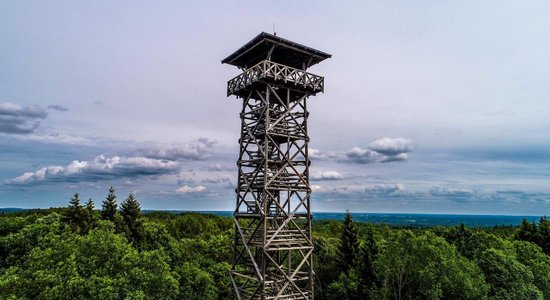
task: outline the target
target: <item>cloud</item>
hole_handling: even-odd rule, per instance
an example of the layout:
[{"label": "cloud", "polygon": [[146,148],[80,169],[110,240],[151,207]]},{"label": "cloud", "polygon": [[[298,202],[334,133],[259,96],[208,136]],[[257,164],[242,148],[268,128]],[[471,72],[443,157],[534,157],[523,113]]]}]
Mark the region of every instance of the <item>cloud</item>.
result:
[{"label": "cloud", "polygon": [[364,193],[372,195],[381,196],[399,196],[404,194],[405,193],[405,189],[403,185],[399,183],[395,184],[379,184],[365,188]]},{"label": "cloud", "polygon": [[204,160],[211,156],[212,148],[217,142],[213,140],[205,138],[201,138],[182,145],[169,147],[156,147],[148,149],[141,149],[136,151],[136,154],[142,156],[155,159],[161,159],[174,161],[183,159],[188,160]]},{"label": "cloud", "polygon": [[435,187],[429,190],[429,194],[433,197],[441,199],[446,199],[455,202],[460,203],[476,201],[478,202],[483,201],[484,196],[480,194],[473,190],[461,188],[443,188]]},{"label": "cloud", "polygon": [[20,140],[40,142],[56,144],[62,144],[85,145],[92,145],[99,144],[107,140],[91,137],[77,136],[57,133],[39,134],[30,134],[13,136]]},{"label": "cloud", "polygon": [[[352,185],[322,185],[324,186],[315,185],[316,190],[320,193],[326,194],[348,196],[351,194],[359,194],[363,192],[364,190],[364,186],[362,185],[356,185],[350,184]],[[312,188],[313,190],[313,185]]]},{"label": "cloud", "polygon": [[202,179],[201,182],[205,183],[209,183],[218,184],[230,182],[233,180],[233,177],[227,176],[209,176]]},{"label": "cloud", "polygon": [[381,154],[388,156],[394,156],[399,155],[403,153],[408,153],[412,151],[412,141],[408,139],[400,138],[392,138],[384,137],[373,142],[369,144],[369,148],[374,151]]},{"label": "cloud", "polygon": [[495,201],[499,201],[517,203],[525,203],[546,204],[550,204],[550,193],[539,192],[531,191],[505,190],[499,190],[491,195],[491,200]]},{"label": "cloud", "polygon": [[437,197],[443,197],[462,198],[468,198],[473,196],[477,193],[474,191],[469,189],[453,188],[442,188],[437,187],[433,188],[429,191],[430,195]]},{"label": "cloud", "polygon": [[338,172],[336,171],[319,171],[321,172],[316,172],[311,175],[311,179],[316,180],[337,180],[345,178]]},{"label": "cloud", "polygon": [[185,185],[175,190],[175,192],[179,194],[194,193],[198,193],[203,191],[206,189],[205,187],[200,185],[193,187]]},{"label": "cloud", "polygon": [[412,151],[412,141],[404,138],[391,138],[385,137],[369,144],[368,148],[364,149],[359,147],[355,147],[344,153],[342,161],[352,163],[365,164],[378,162],[382,163],[404,161],[408,159],[408,153]]},{"label": "cloud", "polygon": [[345,159],[345,161],[350,162],[364,164],[370,163],[377,162],[382,160],[384,156],[382,154],[378,153],[375,151],[367,149],[363,149],[359,147],[355,147],[344,153]]},{"label": "cloud", "polygon": [[63,106],[59,105],[51,105],[47,106],[48,109],[64,112],[69,110],[69,109]]},{"label": "cloud", "polygon": [[40,126],[40,120],[44,119],[48,116],[46,110],[37,106],[21,106],[21,105],[7,102],[9,103],[0,103],[0,132],[11,134],[29,134],[34,132],[34,130]]},{"label": "cloud", "polygon": [[313,192],[321,190],[323,187],[320,185],[311,185],[310,187],[312,191]]},{"label": "cloud", "polygon": [[144,157],[120,157],[118,156],[108,157],[101,155],[90,161],[81,161],[75,160],[65,166],[51,166],[40,168],[33,172],[27,172],[15,178],[7,180],[6,183],[11,184],[34,184],[60,182],[74,182],[89,181],[110,180],[118,178],[133,178],[153,176],[157,176],[176,173],[180,170],[180,164],[173,161],[155,159]]},{"label": "cloud", "polygon": [[327,160],[332,159],[343,162],[362,164],[375,163],[381,163],[405,161],[409,158],[408,153],[412,152],[413,148],[413,144],[411,140],[402,138],[391,138],[385,137],[380,139],[376,140],[369,144],[367,148],[363,148],[356,146],[345,152],[323,151],[312,148],[309,149],[309,155],[312,160]]},{"label": "cloud", "polygon": [[327,151],[329,152],[319,150],[314,148],[309,148],[308,151],[309,158],[313,160],[324,160],[337,158],[341,155],[336,152],[335,152]]},{"label": "cloud", "polygon": [[235,169],[234,165],[224,165],[217,163],[218,164],[213,164],[208,166],[207,170],[209,171],[213,171],[217,172],[222,171],[236,171],[236,167]]}]

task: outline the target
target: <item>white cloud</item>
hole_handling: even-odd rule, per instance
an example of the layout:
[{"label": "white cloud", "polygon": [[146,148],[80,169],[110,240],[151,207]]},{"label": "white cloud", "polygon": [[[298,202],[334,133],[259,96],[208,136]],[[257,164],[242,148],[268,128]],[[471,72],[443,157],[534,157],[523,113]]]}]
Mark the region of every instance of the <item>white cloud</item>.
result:
[{"label": "white cloud", "polygon": [[328,151],[323,151],[313,148],[309,148],[308,151],[309,158],[313,160],[324,160],[337,158],[341,155],[336,152]]},{"label": "white cloud", "polygon": [[320,185],[311,185],[310,187],[313,192],[318,191],[322,189],[322,186]]},{"label": "white cloud", "polygon": [[11,184],[29,184],[55,182],[71,182],[90,181],[105,180],[122,177],[129,178],[152,176],[156,176],[175,173],[180,170],[180,164],[173,161],[155,159],[144,157],[120,157],[118,156],[108,157],[101,155],[90,161],[81,161],[75,160],[65,166],[51,166],[40,168],[33,172],[27,172],[15,178],[7,180],[6,183]]},{"label": "white cloud", "polygon": [[176,146],[152,147],[149,149],[142,149],[135,151],[138,155],[150,158],[172,160],[188,159],[189,160],[203,160],[211,156],[212,148],[217,142],[207,138],[199,138],[188,143]]},{"label": "white cloud", "polygon": [[429,191],[432,196],[442,197],[446,197],[461,198],[474,196],[477,193],[474,191],[469,189],[457,188],[442,188],[436,187],[434,188],[433,188]]},{"label": "white cloud", "polygon": [[410,152],[412,151],[412,147],[413,145],[411,140],[402,138],[392,138],[384,137],[373,142],[369,144],[369,149],[388,156],[397,155]]},{"label": "white cloud", "polygon": [[404,138],[392,138],[384,137],[386,138],[379,139],[369,144],[368,148],[355,147],[344,153],[344,157],[342,161],[353,163],[365,164],[379,162],[384,163],[389,162],[404,161],[408,159],[408,153],[412,151],[412,141]]},{"label": "white cloud", "polygon": [[345,178],[337,171],[333,171],[327,170],[329,171],[321,171],[315,172],[311,175],[311,179],[318,180],[337,180]]},{"label": "white cloud", "polygon": [[41,134],[33,134],[35,133],[24,134],[10,135],[10,138],[25,141],[53,144],[58,144],[79,145],[83,146],[98,145],[102,145],[106,143],[121,143],[117,141],[94,137],[88,137],[78,136],[63,134],[52,132],[53,133]]},{"label": "white cloud", "polygon": [[353,162],[362,164],[371,163],[379,161],[383,161],[382,160],[384,156],[374,151],[367,149],[363,149],[359,147],[355,147],[344,153],[347,162]]},{"label": "white cloud", "polygon": [[192,187],[190,186],[185,185],[185,186],[180,187],[174,191],[179,194],[194,193],[198,193],[203,191],[206,189],[205,187],[200,185]]},{"label": "white cloud", "polygon": [[404,186],[402,184],[398,183],[396,184],[379,184],[365,188],[364,192],[368,194],[372,194],[380,196],[383,195],[398,195],[404,192],[405,190]]},{"label": "white cloud", "polygon": [[412,152],[413,148],[413,144],[411,140],[403,138],[394,138],[384,137],[370,143],[367,148],[363,148],[356,146],[345,152],[323,151],[316,149],[310,148],[309,151],[310,158],[313,160],[328,160],[333,159],[341,162],[345,162],[361,164],[394,162],[401,161],[406,161],[409,157],[408,153]]},{"label": "white cloud", "polygon": [[317,186],[320,187],[316,190],[320,193],[327,194],[333,194],[333,195],[337,194],[341,195],[358,194],[363,192],[365,188],[364,189],[364,185],[348,184],[350,185],[329,185]]}]

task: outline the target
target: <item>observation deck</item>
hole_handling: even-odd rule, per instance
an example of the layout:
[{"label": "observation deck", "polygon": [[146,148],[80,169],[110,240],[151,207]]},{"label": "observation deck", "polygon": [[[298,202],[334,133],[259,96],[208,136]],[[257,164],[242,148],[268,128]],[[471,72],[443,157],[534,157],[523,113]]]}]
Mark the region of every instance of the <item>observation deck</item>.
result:
[{"label": "observation deck", "polygon": [[[287,88],[291,91],[290,99],[300,98],[305,92],[311,95],[324,91],[324,77],[313,74],[305,71],[310,67],[332,56],[324,52],[274,35],[262,32],[246,44],[224,59],[222,63],[234,65],[244,72],[228,81],[227,88],[227,96],[234,95],[240,97],[247,97],[250,91],[266,84],[275,84],[282,87]],[[252,98],[258,96],[252,94]]]},{"label": "observation deck", "polygon": [[267,60],[263,60],[252,67],[246,70],[241,74],[228,81],[227,88],[227,96],[233,95],[242,97],[248,95],[251,87],[258,83],[265,82],[281,84],[286,87],[299,91],[307,92],[314,94],[324,91],[324,77],[320,76],[295,68]]}]

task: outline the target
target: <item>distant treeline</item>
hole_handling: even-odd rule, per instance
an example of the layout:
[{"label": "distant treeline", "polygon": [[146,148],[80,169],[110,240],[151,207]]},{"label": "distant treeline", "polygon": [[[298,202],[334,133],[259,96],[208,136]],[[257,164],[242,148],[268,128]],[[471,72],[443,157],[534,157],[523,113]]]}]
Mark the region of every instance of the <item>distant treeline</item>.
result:
[{"label": "distant treeline", "polygon": [[[115,191],[112,187],[98,210],[91,199],[82,204],[78,194],[71,198],[67,207],[37,210],[27,210],[0,214],[0,299],[234,299],[229,276],[233,235],[233,222],[230,218],[200,213],[142,212],[138,200],[131,194],[118,204]],[[525,221],[518,227],[506,226],[489,228],[445,227],[391,227],[379,224],[355,223],[349,213],[344,221],[327,220],[314,222],[313,231],[315,248],[314,267],[316,274],[315,299],[550,299],[550,221],[544,217],[536,222]]]}]

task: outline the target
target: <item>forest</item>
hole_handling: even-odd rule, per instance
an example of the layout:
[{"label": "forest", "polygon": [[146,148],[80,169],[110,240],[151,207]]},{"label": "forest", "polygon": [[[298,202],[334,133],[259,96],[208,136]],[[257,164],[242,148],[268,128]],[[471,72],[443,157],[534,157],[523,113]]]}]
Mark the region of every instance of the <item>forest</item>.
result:
[{"label": "forest", "polygon": [[[138,201],[134,195],[130,195],[118,204],[113,187],[97,209],[91,199],[83,203],[77,193],[73,196],[67,207],[25,211],[0,214],[0,299],[234,299],[229,276],[233,222],[231,218],[199,213],[142,212]],[[312,223],[315,247],[314,266],[316,274],[315,298],[321,299],[550,299],[550,221],[545,217],[534,223],[527,221],[516,227],[469,228],[464,226],[446,227],[393,227],[380,224],[356,223],[348,213],[344,221],[319,221]]]}]

